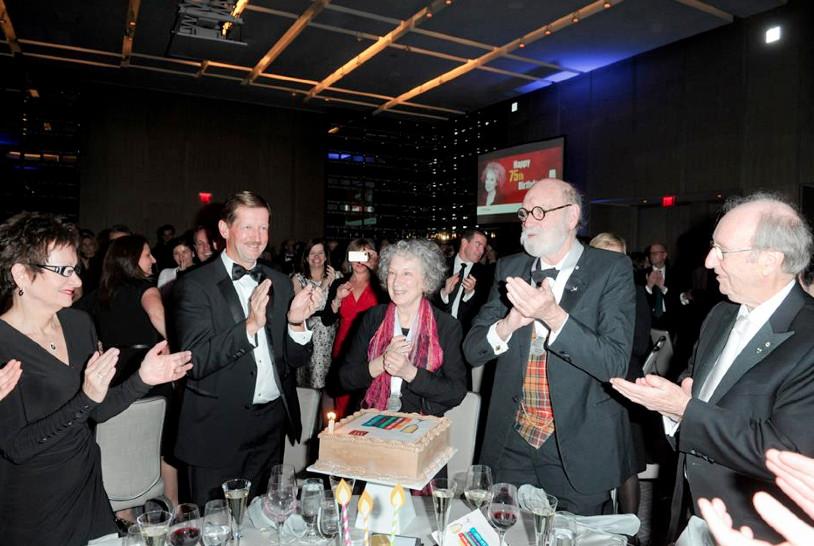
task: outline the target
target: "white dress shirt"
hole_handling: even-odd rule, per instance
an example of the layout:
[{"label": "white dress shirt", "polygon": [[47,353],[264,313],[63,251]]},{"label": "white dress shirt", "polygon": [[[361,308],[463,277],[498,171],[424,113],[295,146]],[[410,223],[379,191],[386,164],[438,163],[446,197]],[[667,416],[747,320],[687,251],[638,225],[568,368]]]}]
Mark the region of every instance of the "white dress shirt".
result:
[{"label": "white dress shirt", "polygon": [[[458,290],[458,286],[456,284],[455,293],[455,300],[453,301],[450,313],[453,317],[458,318],[458,312],[460,303],[469,301],[474,295],[474,290],[467,293],[464,289]],[[462,260],[459,254],[456,254],[453,262],[452,273],[457,274],[460,270],[462,265],[465,265],[464,278],[470,275],[474,264],[470,262]],[[441,293],[441,298],[444,304],[448,304],[450,295]],[[460,282],[463,283],[463,277]]]},{"label": "white dress shirt", "polygon": [[[575,240],[569,251],[558,264],[549,264],[539,258],[534,261],[531,270],[555,268],[559,270],[556,279],[553,283],[552,289],[556,302],[560,302],[566,286],[584,250],[582,244]],[[493,350],[496,357],[508,350],[508,344],[512,336],[512,333],[504,342],[496,332],[497,322],[488,329],[487,340]],[[547,344],[552,344],[567,322],[570,315],[566,314],[566,318],[558,330],[550,333],[547,327],[539,319],[533,322],[537,338],[548,336]]]},{"label": "white dress shirt", "polygon": [[[280,396],[280,389],[275,379],[273,368],[274,362],[270,343],[265,328],[258,329],[257,336],[249,336],[247,331],[247,337],[254,348],[253,353],[257,368],[257,372],[253,400],[253,404],[261,404],[273,401]],[[250,275],[246,274],[240,280],[232,281],[245,316],[248,317],[249,311],[248,303],[251,295],[258,284]],[[294,331],[289,327],[288,332],[292,339],[303,346],[310,341],[312,334],[310,330],[299,332]],[[221,260],[230,278],[232,273],[232,268],[235,263],[224,250],[221,254]]]}]

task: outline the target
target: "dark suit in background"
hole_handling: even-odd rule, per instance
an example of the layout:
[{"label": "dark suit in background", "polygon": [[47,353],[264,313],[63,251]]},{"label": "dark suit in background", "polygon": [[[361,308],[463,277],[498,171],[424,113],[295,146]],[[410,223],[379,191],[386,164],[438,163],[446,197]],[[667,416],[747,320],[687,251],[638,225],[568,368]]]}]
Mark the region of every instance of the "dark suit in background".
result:
[{"label": "dark suit in background", "polygon": [[[567,481],[579,494],[604,499],[632,473],[634,464],[628,416],[622,405],[608,393],[607,382],[612,377],[626,374],[632,346],[635,312],[635,290],[630,261],[626,256],[592,248],[585,248],[565,288],[559,304],[570,315],[552,344],[548,346],[547,372],[556,431],[535,454],[528,443],[530,465],[539,456],[558,458]],[[501,479],[505,447],[520,437],[514,428],[516,413],[523,397],[524,376],[529,358],[532,324],[516,330],[508,342],[508,350],[497,357],[496,373],[480,461],[496,470],[496,480]],[[466,360],[476,367],[496,357],[487,339],[489,328],[508,313],[510,305],[501,292],[507,276],[529,279],[534,258],[526,254],[517,254],[498,261],[493,285],[489,299],[476,317],[464,343]],[[541,484],[546,468],[528,468],[525,476],[512,472],[517,483]],[[566,510],[581,511],[580,504],[563,503]],[[560,492],[545,485],[547,491],[556,496]],[[605,503],[600,510],[606,511],[610,505]]]},{"label": "dark suit in background", "polygon": [[707,403],[697,398],[705,380],[723,350],[738,313],[739,306],[729,303],[720,303],[711,311],[704,324],[688,374],[693,378],[692,398],[687,406],[675,439],[680,458],[673,506],[679,506],[683,493],[685,471],[694,506],[699,497],[724,499],[736,528],[748,524],[758,538],[770,539],[773,543],[781,538],[757,514],[751,504],[753,493],[765,490],[792,510],[796,505],[774,485],[774,475],[765,467],[765,453],[770,448],[799,452],[807,456],[814,456],[814,433],[811,426],[811,417],[814,413],[814,301],[796,284],[768,321],[740,352]]},{"label": "dark suit in background", "polygon": [[[456,317],[461,324],[465,336],[469,331],[472,321],[480,309],[487,302],[493,280],[492,276],[493,272],[485,266],[479,263],[474,263],[468,275],[473,277],[477,280],[472,298],[465,300],[463,293],[458,308]],[[447,313],[452,314],[454,299],[457,289],[449,297],[448,302],[444,302],[439,295],[435,301],[439,308]],[[454,268],[454,259],[452,259],[447,262],[449,276],[459,273]]]},{"label": "dark suit in background", "polygon": [[188,376],[181,405],[176,456],[195,470],[190,475],[193,500],[202,507],[209,498],[219,496],[220,481],[240,477],[252,480],[251,497],[265,491],[271,466],[257,461],[282,462],[285,434],[292,442],[300,440],[301,423],[294,368],[305,364],[310,360],[311,344],[300,345],[288,334],[287,313],[293,294],[290,280],[284,275],[259,262],[264,275],[272,281],[265,330],[274,361],[273,374],[281,396],[265,404],[252,404],[258,368],[246,330],[246,318],[232,280],[219,256],[178,278],[175,288],[176,326],[181,347],[193,353],[193,367]]}]

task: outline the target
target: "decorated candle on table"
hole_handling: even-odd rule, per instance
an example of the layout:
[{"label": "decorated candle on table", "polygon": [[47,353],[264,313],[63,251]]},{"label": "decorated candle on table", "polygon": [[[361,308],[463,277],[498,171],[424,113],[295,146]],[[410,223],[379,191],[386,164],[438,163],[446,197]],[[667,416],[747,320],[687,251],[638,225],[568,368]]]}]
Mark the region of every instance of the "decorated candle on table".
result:
[{"label": "decorated candle on table", "polygon": [[393,546],[395,542],[395,536],[399,531],[399,522],[398,513],[400,509],[404,504],[406,499],[405,496],[405,492],[401,485],[397,484],[392,490],[390,496],[390,501],[393,508],[393,513],[392,526],[390,538],[390,544]]},{"label": "decorated candle on table", "polygon": [[369,527],[368,520],[373,504],[373,499],[366,489],[359,498],[358,509],[363,518],[363,523],[364,539],[363,546],[369,546]]},{"label": "decorated candle on table", "polygon": [[337,486],[335,491],[336,499],[342,507],[342,522],[344,541],[344,546],[351,546],[351,539],[349,527],[348,508],[352,495],[352,490],[346,481],[342,479]]},{"label": "decorated candle on table", "polygon": [[328,432],[333,434],[334,430],[335,423],[336,417],[336,413],[332,412],[327,413],[328,423]]}]

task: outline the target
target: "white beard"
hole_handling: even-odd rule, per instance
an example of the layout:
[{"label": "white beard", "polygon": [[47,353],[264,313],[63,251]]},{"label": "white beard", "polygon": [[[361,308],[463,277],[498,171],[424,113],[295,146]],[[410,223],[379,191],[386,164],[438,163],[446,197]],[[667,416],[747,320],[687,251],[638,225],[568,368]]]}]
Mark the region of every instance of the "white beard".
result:
[{"label": "white beard", "polygon": [[[565,242],[568,236],[568,231],[565,225],[560,224],[556,224],[548,228],[535,227],[523,228],[520,241],[526,252],[532,256],[537,257],[542,257],[551,255],[560,249]],[[530,239],[527,233],[532,233],[536,236]]]}]

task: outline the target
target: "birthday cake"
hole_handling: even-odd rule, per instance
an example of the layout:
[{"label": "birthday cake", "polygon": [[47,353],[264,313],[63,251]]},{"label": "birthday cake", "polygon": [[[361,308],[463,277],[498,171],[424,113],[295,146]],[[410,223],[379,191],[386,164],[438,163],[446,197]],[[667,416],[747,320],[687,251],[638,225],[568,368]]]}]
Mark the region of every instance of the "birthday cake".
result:
[{"label": "birthday cake", "polygon": [[449,419],[440,417],[368,409],[359,411],[336,423],[332,433],[327,429],[319,433],[319,466],[329,471],[371,477],[379,476],[406,482],[423,480],[431,478],[428,474],[438,460],[450,452]]}]

